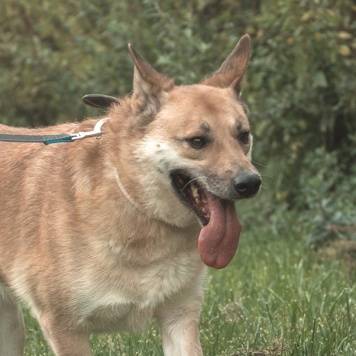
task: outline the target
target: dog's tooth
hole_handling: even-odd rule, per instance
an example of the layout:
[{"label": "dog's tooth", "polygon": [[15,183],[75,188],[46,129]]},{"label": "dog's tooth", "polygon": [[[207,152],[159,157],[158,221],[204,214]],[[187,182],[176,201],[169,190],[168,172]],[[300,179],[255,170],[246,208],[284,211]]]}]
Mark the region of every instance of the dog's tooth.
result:
[{"label": "dog's tooth", "polygon": [[194,185],[191,186],[192,195],[195,201],[200,202],[200,197],[197,187]]}]

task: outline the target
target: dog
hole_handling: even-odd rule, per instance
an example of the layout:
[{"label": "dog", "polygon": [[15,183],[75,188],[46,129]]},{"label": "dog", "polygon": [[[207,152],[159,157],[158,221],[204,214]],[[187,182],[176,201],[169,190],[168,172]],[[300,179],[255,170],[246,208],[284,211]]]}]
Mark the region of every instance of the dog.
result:
[{"label": "dog", "polygon": [[[129,45],[129,51],[134,63],[133,94],[112,102],[102,122],[102,135],[72,142],[51,144],[0,142],[0,356],[16,356],[24,353],[25,327],[19,301],[29,307],[39,324],[46,339],[57,356],[90,356],[89,335],[94,333],[145,329],[155,317],[161,329],[164,355],[202,355],[198,326],[205,277],[208,267],[223,268],[231,261],[237,248],[241,227],[235,208],[235,200],[256,196],[260,188],[262,178],[251,162],[252,139],[246,108],[240,97],[242,81],[250,55],[250,36],[244,35],[218,70],[199,84],[176,86],[171,78],[158,72]],[[99,118],[76,123],[62,124],[48,128],[26,129],[0,125],[0,133],[33,135],[60,134],[92,131]]]}]

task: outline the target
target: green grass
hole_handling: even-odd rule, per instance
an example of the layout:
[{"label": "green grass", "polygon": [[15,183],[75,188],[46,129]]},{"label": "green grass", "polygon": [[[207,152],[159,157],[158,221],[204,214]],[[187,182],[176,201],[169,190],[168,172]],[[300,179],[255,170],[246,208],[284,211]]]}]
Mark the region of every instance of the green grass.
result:
[{"label": "green grass", "polygon": [[[237,256],[229,267],[219,271],[211,270],[207,281],[205,297],[200,323],[201,339],[205,355],[211,356],[220,355],[352,355],[356,355],[356,276],[348,274],[343,261],[331,260],[310,250],[304,243],[304,233],[301,227],[295,227],[289,216],[281,215],[278,229],[265,225],[245,227],[242,236]],[[101,335],[92,337],[92,347],[94,355],[162,355],[160,334],[155,322],[145,334]],[[36,322],[27,314],[27,338],[26,355],[51,355],[41,335]]]}]

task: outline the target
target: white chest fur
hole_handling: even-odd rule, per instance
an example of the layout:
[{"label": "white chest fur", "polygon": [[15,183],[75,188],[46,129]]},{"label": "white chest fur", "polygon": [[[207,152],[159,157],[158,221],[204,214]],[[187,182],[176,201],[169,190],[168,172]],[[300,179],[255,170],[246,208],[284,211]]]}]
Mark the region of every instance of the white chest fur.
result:
[{"label": "white chest fur", "polygon": [[181,294],[188,289],[192,296],[202,295],[205,268],[194,251],[174,255],[169,259],[164,259],[149,266],[139,267],[129,267],[121,266],[110,274],[103,278],[92,277],[88,279],[88,275],[84,276],[78,281],[81,286],[78,300],[79,324],[91,331],[140,330],[145,329],[150,322],[156,308],[163,304],[168,300],[179,299]]}]

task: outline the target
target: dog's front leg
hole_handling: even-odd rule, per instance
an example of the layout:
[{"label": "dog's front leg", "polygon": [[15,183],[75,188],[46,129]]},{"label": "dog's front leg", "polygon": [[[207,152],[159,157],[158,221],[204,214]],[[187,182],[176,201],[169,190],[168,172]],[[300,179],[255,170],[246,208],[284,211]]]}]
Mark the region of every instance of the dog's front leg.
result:
[{"label": "dog's front leg", "polygon": [[171,309],[171,310],[166,309],[158,314],[157,317],[158,321],[162,330],[163,348],[165,356],[202,356],[202,351],[198,327],[199,311],[199,306],[196,310],[183,308],[175,310]]},{"label": "dog's front leg", "polygon": [[190,303],[177,303],[171,300],[163,306],[162,305],[156,313],[157,319],[162,331],[164,356],[203,356],[198,327],[201,299],[202,298],[198,297]]},{"label": "dog's front leg", "polygon": [[48,322],[49,319],[44,318],[43,315],[38,320],[42,329],[44,335],[50,345],[56,356],[91,356],[92,354],[90,348],[89,338],[89,334],[75,330],[73,330],[65,326],[55,322]]}]

